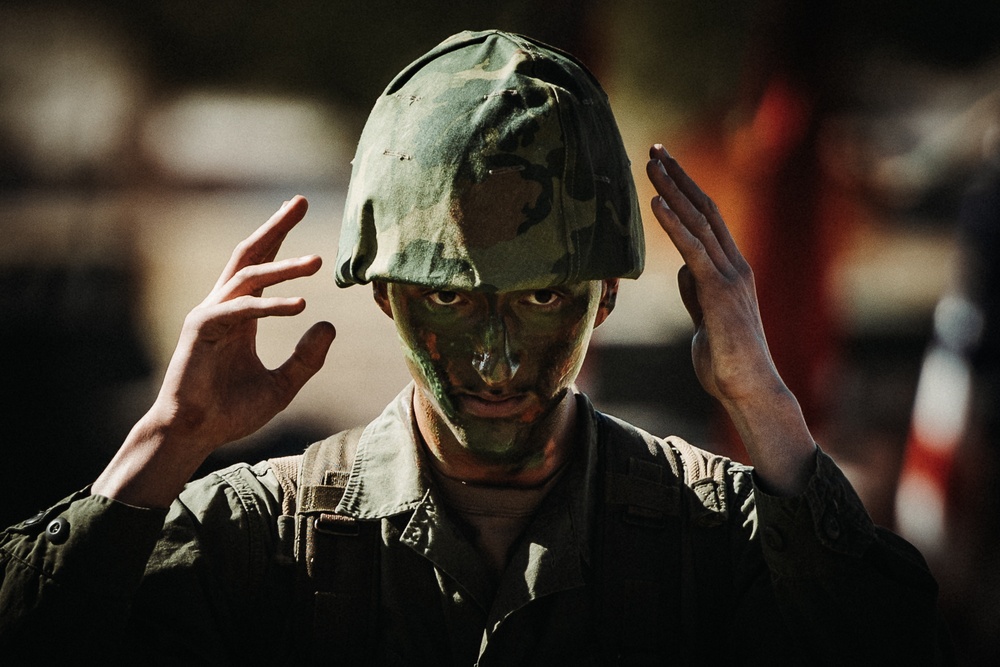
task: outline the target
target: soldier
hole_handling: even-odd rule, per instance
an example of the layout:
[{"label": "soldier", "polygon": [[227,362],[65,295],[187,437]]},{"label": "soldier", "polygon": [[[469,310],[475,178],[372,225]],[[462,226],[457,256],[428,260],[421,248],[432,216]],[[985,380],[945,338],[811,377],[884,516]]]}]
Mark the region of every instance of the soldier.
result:
[{"label": "soldier", "polygon": [[629,165],[606,96],[593,76],[572,57],[525,37],[490,30],[451,37],[403,71],[379,98],[358,144],[335,274],[340,285],[371,283],[378,306],[395,322],[413,381],[370,425],[333,436],[300,456],[232,467],[184,486],[213,449],[262,427],[320,367],[335,336],[331,323],[313,324],[284,365],[269,371],[254,353],[257,319],[297,314],[303,300],[262,296],[265,288],[318,271],[318,256],[275,261],[281,242],[306,212],[306,200],[296,196],[237,248],[210,295],[188,316],[158,397],[94,485],[6,532],[3,542],[3,649],[39,655],[54,645],[33,638],[64,637],[81,650],[152,662],[299,663],[311,658],[348,664],[562,664],[732,662],[791,664],[936,663],[942,656],[935,610],[936,586],[916,550],[871,522],[845,477],[813,441],[798,407],[771,362],[757,311],[752,274],[711,201],[659,144],[651,149],[646,172],[658,192],[651,209],[687,263],[678,277],[683,300],[695,323],[694,361],[701,383],[729,410],[753,461],[753,469],[697,449],[676,437],[661,439],[598,412],[574,386],[592,333],[613,311],[619,279],[638,277],[644,260],[642,228]]}]

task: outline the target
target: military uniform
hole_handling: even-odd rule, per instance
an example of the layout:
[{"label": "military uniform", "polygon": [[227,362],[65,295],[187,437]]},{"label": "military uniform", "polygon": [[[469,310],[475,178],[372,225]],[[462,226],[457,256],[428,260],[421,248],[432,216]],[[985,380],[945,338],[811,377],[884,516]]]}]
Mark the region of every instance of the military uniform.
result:
[{"label": "military uniform", "polygon": [[[52,508],[40,520],[9,529],[3,539],[3,640],[8,650],[25,649],[34,656],[68,640],[81,655],[91,649],[122,650],[140,664],[283,664],[296,649],[290,536],[278,532],[283,490],[267,462],[252,466],[240,464],[190,484],[168,511],[137,509],[82,491]],[[937,664],[940,658],[935,611],[935,585],[915,551],[890,534],[874,528],[853,491],[831,460],[821,453],[807,491],[799,498],[774,498],[755,488],[751,469],[702,452],[676,439],[662,440],[636,431],[651,451],[674,448],[683,453],[685,487],[703,498],[694,511],[711,519],[692,523],[690,530],[710,532],[711,555],[696,545],[691,558],[676,560],[669,554],[648,554],[655,569],[679,567],[677,596],[670,595],[672,572],[649,617],[634,621],[659,633],[652,643],[663,650],[654,664],[688,664],[706,660],[755,664],[874,664],[887,655],[903,664]],[[502,575],[496,579],[448,513],[430,480],[413,425],[410,386],[364,431],[341,508],[347,515],[380,523],[380,586],[375,663],[381,665],[609,664],[608,626],[629,613],[602,609],[601,588],[603,537],[598,533],[600,506],[613,494],[604,483],[596,412],[581,395],[581,433],[570,465],[528,526]],[[625,605],[640,605],[642,586],[625,593]],[[61,519],[67,527],[55,537],[45,527]],[[617,640],[615,652],[627,655],[631,647]],[[706,496],[704,481],[722,479]]]}]

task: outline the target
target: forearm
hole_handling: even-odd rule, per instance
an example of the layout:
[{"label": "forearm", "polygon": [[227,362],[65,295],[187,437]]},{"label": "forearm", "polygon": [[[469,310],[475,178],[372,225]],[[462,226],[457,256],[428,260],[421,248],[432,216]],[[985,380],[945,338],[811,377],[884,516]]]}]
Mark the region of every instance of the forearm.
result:
[{"label": "forearm", "polygon": [[135,425],[112,460],[91,487],[92,494],[101,495],[137,507],[166,508],[179,494],[192,475],[204,461],[210,452],[187,441],[173,430],[158,424],[150,412]]},{"label": "forearm", "polygon": [[814,467],[816,445],[806,424],[797,400],[782,383],[767,390],[749,393],[743,399],[722,402],[747,449],[759,482],[773,494],[786,496],[797,495],[804,490]]}]

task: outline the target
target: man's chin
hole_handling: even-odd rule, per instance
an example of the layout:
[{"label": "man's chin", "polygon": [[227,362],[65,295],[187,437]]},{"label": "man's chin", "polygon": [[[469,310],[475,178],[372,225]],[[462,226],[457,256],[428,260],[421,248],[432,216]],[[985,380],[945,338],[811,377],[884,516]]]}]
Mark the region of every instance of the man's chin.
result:
[{"label": "man's chin", "polygon": [[488,424],[484,419],[475,425],[469,424],[468,428],[460,429],[456,435],[460,446],[483,464],[519,468],[529,464],[541,454],[542,447],[526,434],[529,432],[514,423],[498,420],[492,420]]}]

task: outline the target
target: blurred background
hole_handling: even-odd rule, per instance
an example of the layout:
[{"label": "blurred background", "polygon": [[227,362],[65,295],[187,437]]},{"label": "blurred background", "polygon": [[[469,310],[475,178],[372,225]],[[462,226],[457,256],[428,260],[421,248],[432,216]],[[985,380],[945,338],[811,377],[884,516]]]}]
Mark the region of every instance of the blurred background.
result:
[{"label": "blurred background", "polygon": [[[1000,494],[997,429],[997,281],[1000,211],[1000,2],[982,0],[801,3],[789,0],[595,2],[586,0],[425,2],[100,0],[7,2],[0,5],[0,341],[4,399],[0,404],[0,443],[8,466],[0,522],[10,524],[93,480],[154,397],[184,316],[206,295],[234,246],[293,194],[310,200],[310,214],[285,244],[282,255],[334,255],[350,160],[367,111],[393,74],[446,36],[463,29],[495,27],[526,33],[577,54],[606,85],[628,148],[643,202],[654,196],[643,175],[648,144],[662,141],[717,202],[755,269],[765,327],[778,368],[800,399],[817,439],[848,473],[876,521],[901,532],[923,550],[942,585],[942,605],[965,665],[1000,662]],[[697,384],[690,365],[690,325],[676,292],[677,255],[650,215],[647,270],[640,280],[623,285],[616,314],[598,330],[580,383],[600,407],[661,435],[675,433],[707,448],[746,459],[729,425]],[[265,362],[279,364],[311,321],[329,318],[339,330],[326,367],[285,413],[257,435],[224,448],[206,467],[300,450],[315,438],[371,419],[408,381],[391,322],[376,309],[366,288],[337,290],[328,264],[318,276],[279,289],[308,299],[305,316],[262,323],[259,344]]]}]

